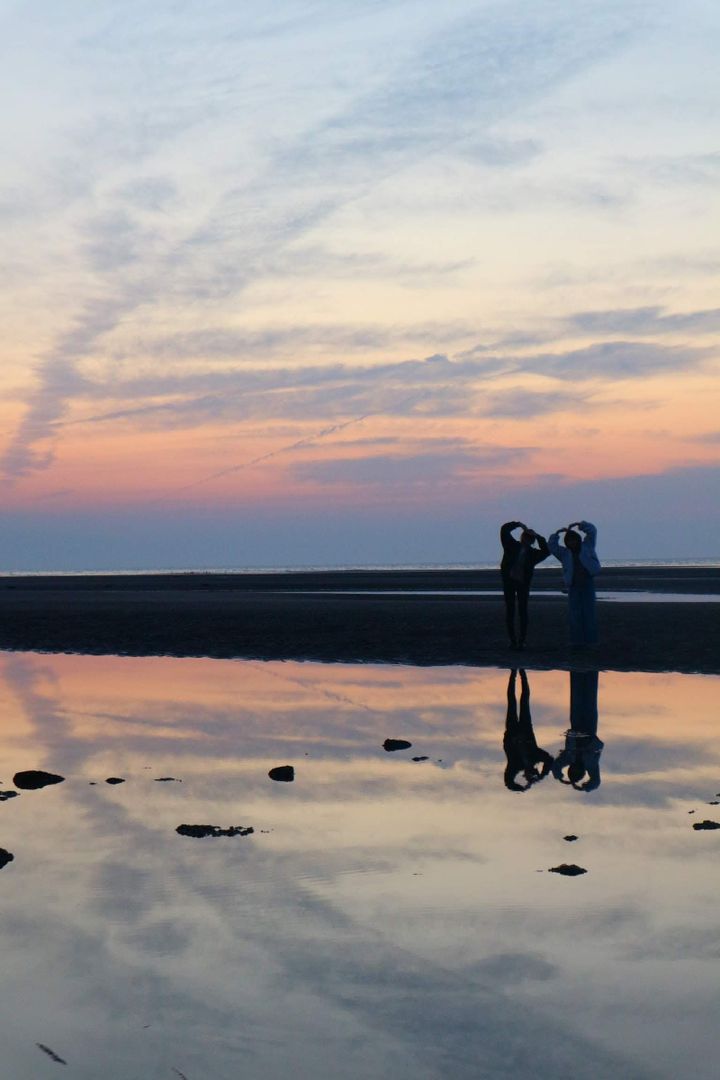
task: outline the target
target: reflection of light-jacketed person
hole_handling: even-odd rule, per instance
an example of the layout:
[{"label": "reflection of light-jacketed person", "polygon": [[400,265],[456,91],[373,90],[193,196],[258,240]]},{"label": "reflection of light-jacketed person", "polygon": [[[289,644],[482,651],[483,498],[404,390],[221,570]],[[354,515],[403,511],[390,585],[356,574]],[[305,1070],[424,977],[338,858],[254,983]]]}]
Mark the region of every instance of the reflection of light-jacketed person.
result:
[{"label": "reflection of light-jacketed person", "polygon": [[[510,644],[514,647],[524,647],[527,633],[529,590],[535,566],[549,556],[550,550],[546,540],[521,522],[511,521],[502,525],[500,535],[503,552],[501,564],[501,573],[506,612],[506,624]],[[516,599],[519,619],[519,638],[515,632],[515,609]],[[520,540],[515,539],[511,533],[518,528],[522,529]]]},{"label": "reflection of light-jacketed person", "polygon": [[[507,763],[504,773],[504,783],[509,790],[518,792],[525,791],[548,774],[553,763],[552,755],[538,746],[533,729],[530,710],[530,691],[526,671],[520,668],[521,690],[519,715],[516,694],[516,680],[517,672],[514,668],[510,674],[507,690],[507,704],[506,723],[503,742]],[[517,782],[517,777],[521,772],[525,781],[524,785]]]},{"label": "reflection of light-jacketed person", "polygon": [[[570,727],[565,733],[565,746],[552,765],[553,776],[562,782],[570,784],[577,790],[588,792],[600,787],[600,756],[605,744],[597,737],[598,717],[598,671],[570,671]],[[563,770],[567,766],[567,780],[563,775]],[[588,780],[581,783],[586,775]]]},{"label": "reflection of light-jacketed person", "polygon": [[[596,613],[596,600],[594,579],[601,567],[596,551],[597,529],[591,522],[580,521],[558,530],[548,538],[549,551],[562,563],[563,578],[568,591],[569,636],[571,645],[595,644],[598,639]],[[559,536],[565,532],[564,547],[560,547]],[[575,529],[580,529],[584,535],[580,535]]]}]

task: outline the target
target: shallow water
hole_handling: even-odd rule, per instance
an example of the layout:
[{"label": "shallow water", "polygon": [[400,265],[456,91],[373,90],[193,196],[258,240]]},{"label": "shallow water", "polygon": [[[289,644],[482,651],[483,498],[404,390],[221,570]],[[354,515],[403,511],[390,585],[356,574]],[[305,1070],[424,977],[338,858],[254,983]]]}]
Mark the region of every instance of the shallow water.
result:
[{"label": "shallow water", "polygon": [[[299,590],[278,590],[278,592],[296,596],[301,595],[325,596],[329,595],[376,596],[409,596],[476,597],[503,597],[503,591],[499,589],[463,590],[431,590],[427,589],[369,590],[351,589]],[[623,591],[597,591],[597,600],[626,603],[630,602],[653,603],[720,603],[720,595],[679,593],[652,592],[628,589]],[[568,593],[558,590],[545,590],[535,598],[541,600],[547,597],[564,598]]]},{"label": "shallow water", "polygon": [[[504,785],[508,672],[490,669],[384,667],[5,654],[2,658],[2,790],[11,790],[14,772],[35,767],[64,775],[65,782],[0,803],[0,845],[16,856],[0,873],[0,946],[3,958],[0,1022],[4,1076],[43,1078],[61,1069],[38,1044],[64,1058],[71,1078],[261,1080],[326,1078],[639,1077],[716,1077],[720,831],[693,831],[693,822],[720,818],[720,743],[717,738],[718,677],[600,673],[599,681],[599,788],[582,792],[549,776],[519,793]],[[554,754],[566,746],[571,678],[566,672],[528,673],[531,714],[538,746]],[[179,823],[254,826],[253,835],[197,839],[175,833]],[[286,763],[297,769],[294,783],[273,783],[267,770]],[[546,872],[561,863],[578,863],[588,873],[572,878]],[[593,695],[592,676],[575,680],[576,703]],[[384,752],[387,737],[409,739],[411,750]]]}]

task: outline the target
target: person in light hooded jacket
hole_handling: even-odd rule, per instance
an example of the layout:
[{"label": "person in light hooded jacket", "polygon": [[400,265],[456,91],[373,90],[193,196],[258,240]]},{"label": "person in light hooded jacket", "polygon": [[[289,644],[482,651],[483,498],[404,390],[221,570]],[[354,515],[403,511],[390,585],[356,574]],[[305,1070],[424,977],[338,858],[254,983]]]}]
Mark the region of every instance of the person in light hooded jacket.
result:
[{"label": "person in light hooded jacket", "polygon": [[[595,525],[587,521],[579,521],[557,530],[547,539],[550,552],[561,562],[564,582],[568,590],[569,635],[571,645],[579,646],[597,643],[598,638],[596,613],[595,578],[601,567],[596,550],[597,530]],[[564,532],[564,548],[560,544],[560,536]]]}]

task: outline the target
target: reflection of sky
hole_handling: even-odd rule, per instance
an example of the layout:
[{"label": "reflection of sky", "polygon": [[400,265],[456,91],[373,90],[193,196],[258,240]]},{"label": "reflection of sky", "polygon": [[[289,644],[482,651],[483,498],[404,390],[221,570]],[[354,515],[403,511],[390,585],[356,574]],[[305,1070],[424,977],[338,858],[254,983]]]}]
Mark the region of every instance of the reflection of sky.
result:
[{"label": "reflection of sky", "polygon": [[[64,774],[66,783],[0,804],[1,843],[17,857],[0,875],[5,991],[0,1010],[8,1074],[40,1076],[55,1066],[34,1047],[38,1041],[58,1051],[79,1078],[172,1075],[173,1066],[192,1077],[358,1077],[649,1076],[712,1075],[717,917],[716,834],[693,833],[691,822],[714,816],[720,748],[714,741],[717,679],[677,675],[601,674],[599,734],[605,743],[602,788],[586,796],[548,778],[523,795],[503,788],[506,672],[493,670],[386,668],[180,660],[6,655],[4,659],[3,780],[7,788],[16,769],[38,767]],[[557,754],[568,722],[568,673],[530,673],[532,715],[538,744]],[[180,822],[255,825],[254,837],[192,842],[174,834]],[[574,860],[590,872],[572,881],[536,871]],[[294,785],[272,784],[266,770],[287,762],[297,766]],[[411,751],[387,755],[381,745],[387,736],[411,739]],[[113,773],[128,780],[112,789],[101,781]],[[153,776],[182,777],[182,783],[155,784]]]}]

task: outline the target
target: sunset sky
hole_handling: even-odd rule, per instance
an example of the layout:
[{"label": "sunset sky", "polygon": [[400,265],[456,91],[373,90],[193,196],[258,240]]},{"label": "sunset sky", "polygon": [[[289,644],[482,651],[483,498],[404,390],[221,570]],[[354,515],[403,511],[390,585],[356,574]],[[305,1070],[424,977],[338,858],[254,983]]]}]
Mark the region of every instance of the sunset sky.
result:
[{"label": "sunset sky", "polygon": [[710,0],[500,0],[201,0],[0,0],[3,169],[0,190],[3,251],[1,405],[4,520],[0,570],[488,561],[497,555],[499,522],[519,517],[544,532],[583,516],[597,522],[601,557],[720,556],[720,137],[720,8]]}]

